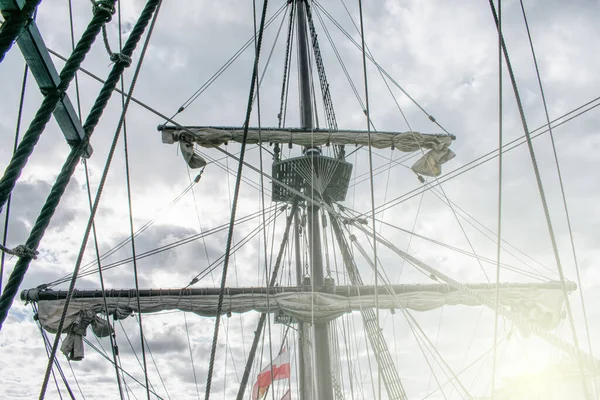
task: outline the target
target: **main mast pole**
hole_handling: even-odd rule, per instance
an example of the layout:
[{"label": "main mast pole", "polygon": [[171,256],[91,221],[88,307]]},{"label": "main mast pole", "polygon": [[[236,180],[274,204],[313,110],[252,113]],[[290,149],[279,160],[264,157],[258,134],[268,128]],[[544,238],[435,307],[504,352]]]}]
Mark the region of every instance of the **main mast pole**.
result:
[{"label": "main mast pole", "polygon": [[[309,130],[313,129],[313,113],[311,95],[308,36],[307,31],[307,20],[304,0],[296,0],[297,10],[297,22],[299,82],[301,125],[303,129]],[[328,325],[325,323],[314,325],[315,366],[316,383],[316,397],[320,400],[333,399],[333,392],[331,382],[331,363],[330,359]],[[319,208],[312,201],[307,207],[309,253],[311,265],[311,278],[313,286],[322,286],[324,282],[323,266],[320,231],[319,226]],[[304,150],[306,157],[313,157],[321,152],[317,149],[306,147]],[[311,195],[314,194],[314,188],[310,185]]]}]

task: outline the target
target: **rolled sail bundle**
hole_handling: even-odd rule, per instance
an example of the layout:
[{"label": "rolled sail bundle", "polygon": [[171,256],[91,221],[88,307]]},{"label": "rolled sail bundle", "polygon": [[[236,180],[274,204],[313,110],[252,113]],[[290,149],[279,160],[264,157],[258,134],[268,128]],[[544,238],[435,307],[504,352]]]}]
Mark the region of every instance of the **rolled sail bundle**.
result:
[{"label": "rolled sail bundle", "polygon": [[[441,165],[453,158],[455,154],[448,148],[455,136],[436,134],[424,134],[417,132],[370,132],[370,142],[368,131],[358,131],[348,130],[332,131],[320,129],[313,130],[264,128],[248,128],[247,144],[269,143],[292,144],[303,146],[346,145],[366,146],[370,144],[376,149],[394,148],[404,152],[411,152],[423,150],[423,156],[411,167],[416,173],[427,176],[437,176],[441,174]],[[187,127],[159,126],[162,136],[163,143],[172,144],[176,142],[189,143],[195,143],[203,147],[215,147],[232,142],[242,142],[244,129],[239,127]]]},{"label": "rolled sail bundle", "polygon": [[[419,311],[428,311],[447,305],[463,305],[474,306],[481,305],[478,301],[457,291],[447,285],[434,284],[430,285],[394,285],[390,287],[379,287],[377,300],[372,286],[337,287],[332,291],[305,292],[296,287],[258,288],[227,288],[223,301],[222,314],[255,312],[284,314],[302,322],[319,323],[330,321],[346,313],[370,308],[391,309],[403,308]],[[203,316],[212,317],[216,315],[218,304],[218,288],[202,289],[157,289],[140,291],[140,309],[138,309],[135,290],[112,290],[105,293],[109,313],[119,319],[123,319],[135,312],[150,313],[171,310],[190,312]],[[500,304],[525,317],[530,322],[547,329],[553,329],[559,324],[564,300],[560,286],[556,281],[539,284],[500,284]],[[103,314],[105,309],[101,291],[76,291],[69,305],[63,331],[69,335],[65,342],[72,343],[75,349],[81,349],[73,359],[83,358],[82,339],[88,325],[92,325],[96,334],[100,331],[106,335],[105,327],[100,326],[103,319],[97,314]],[[22,300],[38,302],[38,315],[40,323],[47,331],[55,333],[63,310],[66,292],[34,290],[22,292]],[[495,298],[495,286],[487,284],[471,285],[481,296]],[[71,348],[64,353],[72,352]]]}]

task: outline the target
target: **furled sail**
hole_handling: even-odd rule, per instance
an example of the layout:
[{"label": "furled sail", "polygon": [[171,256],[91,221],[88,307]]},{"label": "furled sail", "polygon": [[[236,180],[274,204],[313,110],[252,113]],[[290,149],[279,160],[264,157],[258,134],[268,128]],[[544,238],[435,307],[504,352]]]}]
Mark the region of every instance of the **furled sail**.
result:
[{"label": "furled sail", "polygon": [[[435,284],[431,285],[394,285],[390,287],[379,287],[377,299],[372,286],[337,287],[333,290],[312,292],[304,291],[296,287],[286,288],[232,288],[225,291],[222,314],[252,312],[285,314],[299,321],[310,323],[323,323],[334,319],[345,313],[371,308],[390,309],[404,308],[419,311],[427,311],[447,305],[481,305],[478,301],[455,290],[446,285]],[[216,316],[218,304],[218,288],[197,290],[183,289],[151,290],[140,292],[139,304],[134,290],[107,291],[106,298],[109,313],[119,319],[123,319],[135,312],[150,313],[171,310],[178,310],[195,313],[202,316]],[[540,284],[501,284],[499,303],[524,316],[531,322],[548,329],[554,329],[560,321],[564,298],[559,284],[555,282]],[[67,342],[73,343],[76,348],[83,347],[78,344],[88,325],[92,325],[94,332],[100,331],[105,335],[105,329],[101,326],[102,319],[97,314],[104,313],[104,301],[99,291],[88,292],[87,297],[76,291],[69,305],[65,322],[65,332],[70,333]],[[38,302],[38,315],[41,325],[49,332],[56,332],[64,306],[64,292],[42,291],[36,289],[23,292],[22,299]],[[495,297],[495,286],[487,284],[470,285],[482,296],[491,298]]]},{"label": "furled sail", "polygon": [[[303,146],[346,145],[368,146],[370,144],[377,149],[390,148],[395,148],[401,151],[408,152],[423,150],[423,155],[412,167],[415,172],[427,176],[438,176],[441,172],[441,165],[456,156],[449,148],[454,137],[449,135],[425,134],[417,132],[370,132],[370,142],[368,131],[359,131],[347,130],[333,131],[318,129],[308,131],[300,129],[249,128],[247,140],[248,144],[268,143],[293,144]],[[197,144],[203,147],[215,147],[232,142],[242,142],[244,128],[234,127],[181,127],[159,126],[162,133],[163,143],[171,144],[178,141]]]}]

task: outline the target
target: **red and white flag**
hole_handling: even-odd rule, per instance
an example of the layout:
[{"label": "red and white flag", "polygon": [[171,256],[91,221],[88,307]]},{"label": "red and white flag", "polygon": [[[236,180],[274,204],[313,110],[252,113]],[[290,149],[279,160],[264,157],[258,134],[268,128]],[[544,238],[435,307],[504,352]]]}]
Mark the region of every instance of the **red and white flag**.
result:
[{"label": "red and white flag", "polygon": [[271,366],[268,366],[261,371],[258,375],[257,380],[253,387],[252,394],[252,400],[257,400],[262,398],[269,387],[272,383],[274,381],[290,378],[290,357],[288,351],[284,350],[280,355],[273,359]]}]

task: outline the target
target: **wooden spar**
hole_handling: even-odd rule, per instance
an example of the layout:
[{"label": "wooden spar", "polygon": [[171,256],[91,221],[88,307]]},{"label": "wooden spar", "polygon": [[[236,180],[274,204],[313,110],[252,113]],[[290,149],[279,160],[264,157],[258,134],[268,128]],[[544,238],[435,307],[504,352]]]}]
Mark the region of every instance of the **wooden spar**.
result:
[{"label": "wooden spar", "polygon": [[[219,295],[220,288],[189,288],[187,289],[139,289],[139,297],[184,296],[202,296]],[[226,288],[224,293],[228,296],[243,294],[266,294],[311,292],[301,286],[292,286],[290,287],[244,287]],[[371,295],[375,294],[375,285],[362,285],[360,286],[337,286],[333,287],[327,286],[315,287],[314,292],[330,293],[347,297]],[[399,284],[390,286],[396,294],[419,292],[425,292],[448,293],[456,291],[452,286],[445,284]],[[68,291],[60,291],[31,289],[21,291],[21,301],[41,301],[64,300]],[[500,283],[500,289],[536,289],[561,290],[561,284],[557,280],[538,283]],[[135,289],[113,289],[105,291],[105,297],[110,298],[133,298],[137,296]],[[102,290],[76,290],[73,294],[73,299],[84,298],[102,298]],[[495,289],[494,284],[483,283],[479,284],[465,284],[470,289],[474,290]],[[389,287],[380,285],[377,290],[381,294],[388,294]],[[567,289],[572,292],[578,287],[572,282],[567,282]]]},{"label": "wooden spar", "polygon": [[[346,130],[330,131],[326,129],[287,128],[283,129],[261,127],[259,136],[258,128],[250,127],[247,142],[252,144],[265,143],[293,144],[303,146],[320,146],[332,144],[343,145],[360,145],[365,146],[369,145],[368,132],[359,130]],[[158,130],[162,132],[162,139],[163,143],[171,144],[178,141],[194,142],[203,147],[215,147],[231,142],[241,142],[243,133],[243,127],[207,126],[188,126],[184,127],[159,125]],[[371,143],[373,147],[381,149],[393,147],[401,151],[413,152],[421,148],[426,149],[448,147],[456,137],[443,134],[428,134],[417,132],[401,132],[382,131],[378,132],[371,132]]]}]

